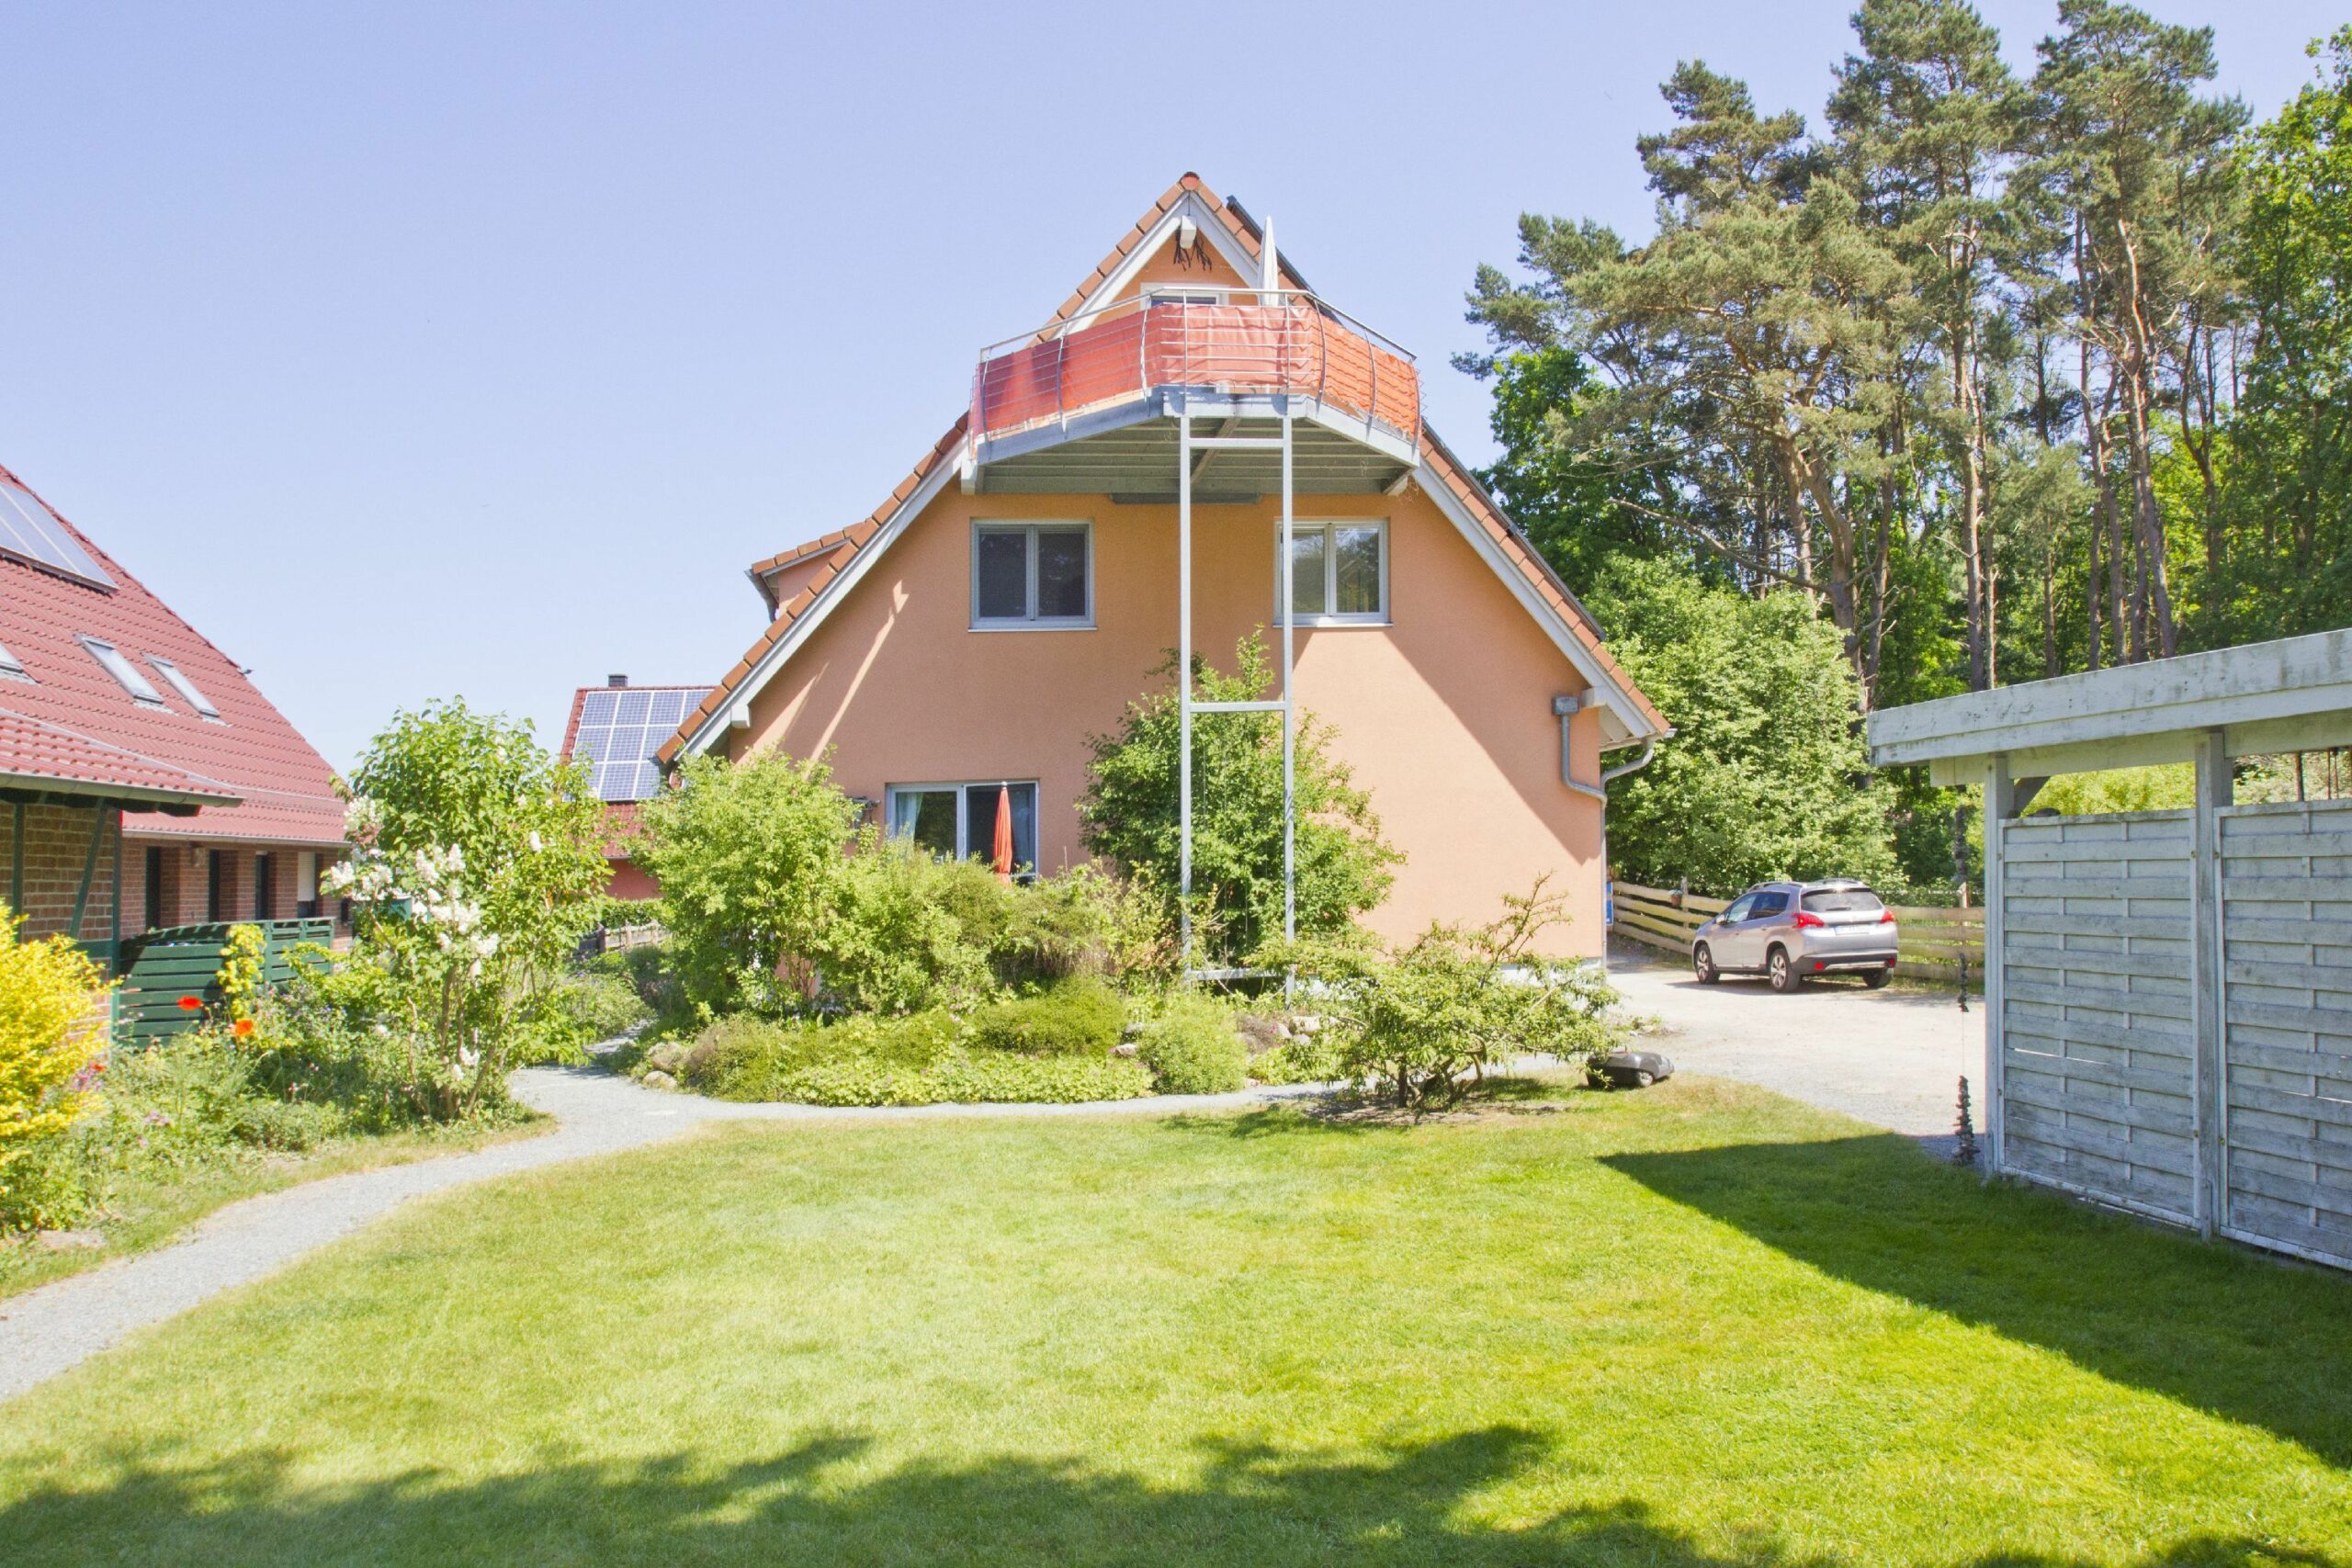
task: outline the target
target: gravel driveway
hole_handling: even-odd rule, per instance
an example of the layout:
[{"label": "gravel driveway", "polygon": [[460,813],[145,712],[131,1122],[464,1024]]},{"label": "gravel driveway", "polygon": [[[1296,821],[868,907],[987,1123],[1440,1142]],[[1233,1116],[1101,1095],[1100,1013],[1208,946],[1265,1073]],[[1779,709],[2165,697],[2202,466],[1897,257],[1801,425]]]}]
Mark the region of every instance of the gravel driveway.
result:
[{"label": "gravel driveway", "polygon": [[1659,953],[1618,943],[1611,950],[1611,976],[1631,1012],[1657,1020],[1657,1030],[1642,1043],[1668,1054],[1680,1070],[1743,1080],[1929,1142],[1943,1151],[1955,1126],[1957,1077],[1968,1075],[1979,1133],[1983,1128],[1984,1033],[1982,998],[1973,996],[1963,1015],[1953,993],[1863,988],[1859,981],[1812,982],[1792,996],[1775,995],[1761,979],[1727,978],[1713,987],[1697,984],[1688,965]]}]

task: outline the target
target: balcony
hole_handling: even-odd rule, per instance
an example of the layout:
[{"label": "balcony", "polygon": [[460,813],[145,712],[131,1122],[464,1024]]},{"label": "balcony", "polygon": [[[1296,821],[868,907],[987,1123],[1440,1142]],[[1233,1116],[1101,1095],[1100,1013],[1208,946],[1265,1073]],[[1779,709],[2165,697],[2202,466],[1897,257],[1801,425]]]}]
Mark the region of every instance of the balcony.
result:
[{"label": "balcony", "polygon": [[[984,348],[974,378],[966,460],[967,488],[978,492],[1109,494],[1119,500],[1166,502],[1177,497],[1178,415],[1190,412],[1195,436],[1248,437],[1277,434],[1285,412],[1293,417],[1293,480],[1300,494],[1366,494],[1394,490],[1419,463],[1420,399],[1415,359],[1385,338],[1306,292],[1189,287],[1161,288]],[[1281,490],[1280,454],[1238,448],[1195,454],[1194,493],[1200,502],[1252,501]]]}]

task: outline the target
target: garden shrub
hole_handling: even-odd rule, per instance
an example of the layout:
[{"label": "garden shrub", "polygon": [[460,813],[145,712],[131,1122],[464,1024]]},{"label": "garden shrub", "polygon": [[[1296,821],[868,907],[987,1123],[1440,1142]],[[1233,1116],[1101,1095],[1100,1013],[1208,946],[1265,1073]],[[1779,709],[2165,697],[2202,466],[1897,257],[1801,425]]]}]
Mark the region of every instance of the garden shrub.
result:
[{"label": "garden shrub", "polygon": [[[1269,715],[1234,714],[1196,728],[1193,738],[1193,921],[1199,948],[1221,959],[1238,959],[1283,930],[1283,787],[1280,719]],[[1129,703],[1116,732],[1091,737],[1089,793],[1079,807],[1087,847],[1158,896],[1167,923],[1176,920],[1179,899],[1179,716],[1173,655],[1153,673],[1166,679],[1166,688]],[[1336,931],[1384,898],[1401,854],[1382,838],[1369,794],[1354,786],[1348,768],[1332,754],[1332,728],[1304,714],[1295,739],[1296,910],[1298,931],[1310,935]],[[1241,701],[1263,698],[1274,677],[1261,637],[1252,633],[1237,646],[1235,673],[1226,676],[1195,657],[1194,686],[1203,701]]]},{"label": "garden shrub", "polygon": [[216,974],[216,983],[221,994],[227,1016],[233,1021],[252,1019],[265,982],[266,939],[261,927],[248,922],[232,926],[221,952],[221,963]]},{"label": "garden shrub", "polygon": [[1440,923],[1400,950],[1366,940],[1309,944],[1268,956],[1313,978],[1340,1077],[1379,1082],[1408,1109],[1453,1102],[1466,1086],[1466,1077],[1524,1055],[1545,1053],[1593,1061],[1614,1046],[1621,1032],[1605,1016],[1616,996],[1590,961],[1550,962],[1533,954],[1533,943],[1544,930],[1566,920],[1564,896],[1545,896],[1541,878],[1530,895],[1506,897],[1504,917],[1476,931]]},{"label": "garden shrub", "polygon": [[1135,1097],[1151,1092],[1152,1076],[1141,1064],[1102,1056],[1026,1055],[1016,1052],[968,1049],[970,1029],[942,1009],[891,1018],[862,1017],[833,1022],[770,1020],[740,1014],[707,1026],[687,1053],[678,1076],[689,1087],[718,1098],[742,1101],[784,1101],[834,1106],[910,1105],[948,1102],[1066,1102]]},{"label": "garden shrub", "polygon": [[507,1056],[515,1066],[551,1062],[576,1064],[587,1061],[587,1048],[616,1038],[648,1021],[652,1014],[626,974],[578,970],[562,972],[540,981],[518,1016],[516,1038]]},{"label": "garden shrub", "polygon": [[1173,1094],[1212,1094],[1231,1092],[1244,1088],[1249,1054],[1229,1010],[1211,998],[1193,993],[1171,997],[1158,1018],[1142,1031],[1140,1057],[1150,1067],[1163,1091]]},{"label": "garden shrub", "polygon": [[1246,1070],[1249,1077],[1260,1083],[1277,1086],[1329,1083],[1342,1077],[1335,1039],[1328,1031],[1295,1035],[1276,1046],[1250,1058]]},{"label": "garden shrub", "polygon": [[886,839],[869,825],[857,837],[856,850],[835,872],[826,915],[799,951],[816,960],[824,990],[855,1011],[897,1013],[935,1006],[967,1004],[988,994],[994,985],[985,930],[976,935],[965,919],[994,920],[998,914],[981,900],[974,877],[994,882],[993,874],[971,863],[942,863],[911,843]]},{"label": "garden shrub", "polygon": [[61,936],[28,942],[19,939],[20,919],[0,906],[0,1181],[17,1153],[39,1139],[52,1137],[73,1122],[88,1087],[93,1058],[105,1043],[93,1009],[107,986],[99,968],[70,941]]},{"label": "garden shrub", "polygon": [[970,1019],[973,1043],[984,1049],[1035,1055],[1105,1055],[1119,1043],[1126,1020],[1126,1006],[1118,994],[1096,978],[1083,977],[1066,981],[1035,995],[999,1002],[977,1010]]},{"label": "garden shrub", "polygon": [[832,782],[825,763],[771,753],[735,763],[700,755],[682,764],[680,787],[661,792],[640,807],[638,860],[662,885],[670,953],[689,999],[708,1017],[748,1008],[776,1011],[797,1001],[798,961],[805,964],[833,905],[858,815],[857,807]]}]

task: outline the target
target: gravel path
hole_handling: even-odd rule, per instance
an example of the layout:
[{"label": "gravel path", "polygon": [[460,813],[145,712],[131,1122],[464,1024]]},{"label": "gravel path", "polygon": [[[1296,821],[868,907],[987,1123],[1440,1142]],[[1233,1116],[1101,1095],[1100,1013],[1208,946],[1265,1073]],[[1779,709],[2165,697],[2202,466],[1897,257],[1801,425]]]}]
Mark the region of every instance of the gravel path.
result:
[{"label": "gravel path", "polygon": [[514,1088],[522,1100],[559,1120],[556,1131],[463,1154],[318,1179],[226,1206],[202,1220],[180,1241],[0,1301],[0,1399],[12,1398],[153,1324],[167,1319],[229,1288],[261,1278],[366,1225],[411,1198],[556,1163],[627,1150],[677,1137],[706,1122],[734,1121],[873,1122],[970,1116],[1091,1116],[1229,1110],[1315,1092],[1306,1089],[1267,1089],[1217,1096],[1175,1096],[1074,1104],[834,1109],[777,1104],[735,1104],[653,1090],[594,1068],[530,1068],[514,1074]]},{"label": "gravel path", "polygon": [[1687,964],[1620,942],[1611,952],[1611,976],[1631,1012],[1657,1020],[1659,1027],[1641,1043],[1668,1055],[1679,1069],[1742,1080],[1917,1138],[1934,1152],[1948,1153],[1956,1118],[1957,1077],[1969,1076],[1981,1132],[1985,1039],[1981,997],[1972,996],[1968,1013],[1960,1012],[1955,994],[1890,988],[1871,992],[1853,980],[1812,984],[1789,996],[1776,995],[1763,981],[1728,978],[1714,987],[1699,985]]}]

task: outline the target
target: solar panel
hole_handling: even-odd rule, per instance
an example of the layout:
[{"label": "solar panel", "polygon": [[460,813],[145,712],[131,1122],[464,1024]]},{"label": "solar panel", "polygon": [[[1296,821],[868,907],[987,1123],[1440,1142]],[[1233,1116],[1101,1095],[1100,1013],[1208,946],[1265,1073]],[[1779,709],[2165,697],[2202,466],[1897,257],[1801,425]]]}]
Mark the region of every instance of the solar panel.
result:
[{"label": "solar panel", "polygon": [[582,702],[580,724],[573,739],[572,755],[589,765],[593,788],[599,798],[612,803],[650,798],[659,790],[661,774],[653,755],[676,729],[687,713],[701,703],[708,689],[681,690],[601,690],[589,693]]},{"label": "solar panel", "polygon": [[33,565],[109,591],[117,585],[81,545],[47,509],[27,491],[5,479],[0,479],[0,551],[18,558]]}]

